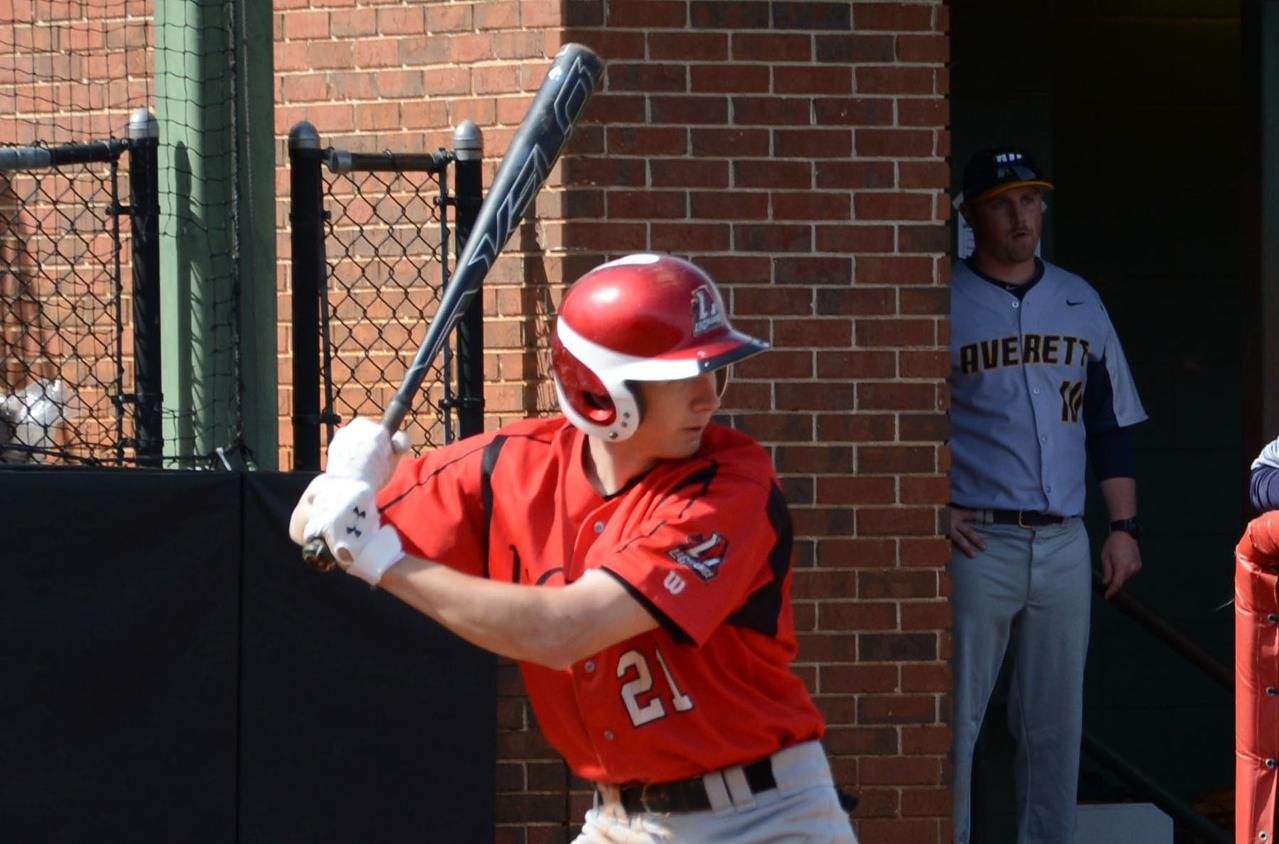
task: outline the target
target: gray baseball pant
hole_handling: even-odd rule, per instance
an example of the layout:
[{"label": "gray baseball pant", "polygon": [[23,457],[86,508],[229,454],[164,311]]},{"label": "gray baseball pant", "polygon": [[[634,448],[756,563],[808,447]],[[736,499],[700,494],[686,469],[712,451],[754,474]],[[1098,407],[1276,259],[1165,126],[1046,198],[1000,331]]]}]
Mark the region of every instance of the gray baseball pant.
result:
[{"label": "gray baseball pant", "polygon": [[847,814],[841,807],[824,751],[818,741],[809,741],[781,750],[771,756],[777,788],[752,795],[739,766],[703,775],[712,806],[709,811],[662,814],[653,813],[629,814],[617,803],[609,786],[600,786],[593,807],[587,811],[583,829],[573,844],[858,844]]},{"label": "gray baseball pant", "polygon": [[1020,844],[1077,844],[1076,807],[1082,721],[1084,669],[1089,635],[1091,583],[1089,542],[1083,524],[1077,517],[1062,524],[1037,528],[971,522],[988,546],[973,559],[954,549],[949,568],[953,617],[953,827],[955,844],[969,844],[971,821],[971,779],[974,746],[1007,649],[1011,649],[1012,668],[1007,720],[1017,745],[1014,770]]}]

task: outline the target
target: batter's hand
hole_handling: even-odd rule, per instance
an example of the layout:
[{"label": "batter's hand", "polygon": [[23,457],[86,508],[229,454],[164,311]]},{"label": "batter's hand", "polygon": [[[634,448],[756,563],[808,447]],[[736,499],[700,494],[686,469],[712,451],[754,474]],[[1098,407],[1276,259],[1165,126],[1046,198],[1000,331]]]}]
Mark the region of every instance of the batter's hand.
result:
[{"label": "batter's hand", "polygon": [[381,424],[369,418],[357,418],[338,429],[328,447],[326,473],[331,477],[361,480],[377,490],[388,482],[399,459],[410,450],[409,436],[401,430],[392,437]]},{"label": "batter's hand", "polygon": [[312,539],[322,536],[341,569],[376,586],[384,572],[404,557],[398,534],[394,528],[380,523],[375,490],[364,481],[332,477],[322,473],[311,482],[294,511],[290,521],[290,537],[301,546]]},{"label": "batter's hand", "polygon": [[947,508],[948,528],[948,535],[954,545],[969,558],[975,558],[978,552],[986,550],[986,544],[974,527],[970,523],[977,515],[976,511],[951,506]]},{"label": "batter's hand", "polygon": [[1101,555],[1103,582],[1106,586],[1104,597],[1108,600],[1121,589],[1125,582],[1138,572],[1142,566],[1140,551],[1137,540],[1125,531],[1113,531],[1102,546]]}]

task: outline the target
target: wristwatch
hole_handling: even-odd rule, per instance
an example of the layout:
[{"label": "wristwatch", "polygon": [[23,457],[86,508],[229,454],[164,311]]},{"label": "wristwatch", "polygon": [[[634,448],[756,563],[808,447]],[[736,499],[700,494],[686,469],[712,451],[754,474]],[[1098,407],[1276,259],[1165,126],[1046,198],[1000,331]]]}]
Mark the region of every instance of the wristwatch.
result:
[{"label": "wristwatch", "polygon": [[1112,533],[1116,531],[1123,531],[1129,533],[1135,541],[1140,538],[1140,525],[1139,520],[1136,516],[1110,522],[1110,530]]}]

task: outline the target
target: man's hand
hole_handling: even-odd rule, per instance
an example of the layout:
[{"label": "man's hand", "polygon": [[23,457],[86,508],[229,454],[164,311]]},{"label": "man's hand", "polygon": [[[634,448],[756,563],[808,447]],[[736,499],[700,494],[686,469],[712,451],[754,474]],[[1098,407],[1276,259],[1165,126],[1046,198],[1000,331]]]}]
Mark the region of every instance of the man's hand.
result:
[{"label": "man's hand", "polygon": [[400,431],[392,437],[379,423],[367,418],[357,418],[338,429],[328,447],[326,472],[330,477],[362,480],[375,490],[381,489],[389,480],[399,459],[409,451],[410,443],[407,433]]},{"label": "man's hand", "polygon": [[1113,531],[1102,546],[1101,557],[1103,572],[1103,583],[1107,586],[1103,596],[1108,600],[1121,589],[1125,582],[1139,571],[1142,565],[1138,541],[1125,531]]},{"label": "man's hand", "polygon": [[403,558],[404,554],[398,534],[392,526],[381,525],[376,502],[376,491],[366,482],[321,474],[313,480],[301,498],[290,519],[290,538],[301,546],[316,537],[322,537],[343,570],[366,581],[371,585],[377,585],[386,570]]},{"label": "man's hand", "polygon": [[974,527],[968,524],[977,515],[976,511],[953,507],[947,507],[948,527],[948,534],[954,546],[958,548],[969,558],[975,558],[978,552],[986,550],[986,545]]}]

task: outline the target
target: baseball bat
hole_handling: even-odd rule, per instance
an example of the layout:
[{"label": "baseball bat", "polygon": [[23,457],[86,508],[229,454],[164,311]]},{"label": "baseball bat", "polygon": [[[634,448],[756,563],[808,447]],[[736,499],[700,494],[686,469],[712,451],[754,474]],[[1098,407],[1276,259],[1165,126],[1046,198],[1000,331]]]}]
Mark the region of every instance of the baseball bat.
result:
[{"label": "baseball bat", "polygon": [[[390,435],[397,431],[410,409],[428,371],[456,324],[481,287],[482,281],[546,180],[602,76],[604,63],[591,49],[572,42],[561,47],[510,144],[481,205],[466,244],[449,281],[434,318],[400,386],[383,413],[380,424]],[[327,572],[337,564],[323,540],[315,537],[303,549],[303,558],[314,568]]]}]

